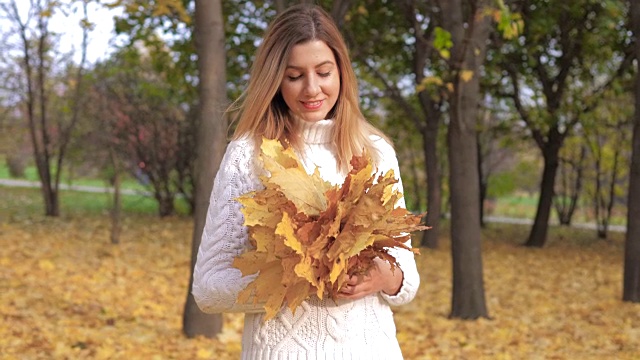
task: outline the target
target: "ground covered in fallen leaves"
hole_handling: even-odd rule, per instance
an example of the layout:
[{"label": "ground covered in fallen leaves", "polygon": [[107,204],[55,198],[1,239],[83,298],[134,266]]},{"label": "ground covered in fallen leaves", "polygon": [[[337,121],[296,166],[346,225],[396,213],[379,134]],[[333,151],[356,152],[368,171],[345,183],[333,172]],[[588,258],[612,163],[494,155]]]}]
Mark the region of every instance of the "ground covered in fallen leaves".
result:
[{"label": "ground covered in fallen leaves", "polygon": [[[120,245],[109,245],[109,225],[106,216],[49,219],[41,217],[0,220],[0,359],[239,359],[242,315],[225,315],[225,329],[218,339],[187,339],[181,334],[182,314],[189,276],[191,222],[184,218],[127,217]],[[448,240],[443,239],[439,250],[423,249],[418,261],[423,282],[417,299],[409,305],[396,309],[399,339],[406,359],[637,359],[640,355],[640,305],[621,302],[623,246],[620,233],[607,241],[597,241],[591,231],[552,229],[550,243],[544,249],[529,249],[518,245],[526,236],[528,227],[492,225],[483,235],[484,269],[486,299],[491,318],[474,321],[449,320],[451,289],[451,265]]]}]

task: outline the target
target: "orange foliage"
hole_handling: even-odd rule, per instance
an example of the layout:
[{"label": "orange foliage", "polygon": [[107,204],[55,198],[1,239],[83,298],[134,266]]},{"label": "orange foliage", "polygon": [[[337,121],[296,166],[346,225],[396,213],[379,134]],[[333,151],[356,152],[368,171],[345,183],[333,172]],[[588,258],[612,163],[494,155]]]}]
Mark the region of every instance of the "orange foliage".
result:
[{"label": "orange foliage", "polygon": [[[37,219],[26,222],[0,222],[0,359],[239,359],[242,315],[234,314],[225,315],[225,329],[218,339],[186,339],[181,332],[182,314],[189,274],[191,221],[187,219],[130,218],[126,221],[121,245],[110,245],[107,219],[87,217],[75,219]],[[545,249],[527,249],[505,239],[524,238],[527,227],[502,227],[489,231],[483,244],[487,302],[492,320],[464,321],[446,319],[450,308],[451,277],[450,250],[443,238],[443,249],[423,251],[417,259],[423,284],[415,301],[406,306],[395,309],[399,339],[406,359],[637,359],[640,352],[640,305],[621,302],[622,244],[620,239],[576,245],[577,230],[567,234],[563,240],[553,239]]]},{"label": "orange foliage", "polygon": [[397,181],[392,170],[382,175],[372,175],[373,167],[368,158],[355,156],[351,159],[352,169],[341,186],[332,186],[320,177],[318,169],[311,175],[307,174],[303,165],[291,148],[284,149],[278,140],[263,139],[260,156],[269,175],[261,178],[265,189],[248,193],[237,199],[243,206],[242,211],[254,249],[235,258],[233,263],[245,276],[258,273],[257,277],[238,295],[238,303],[261,302],[266,312],[265,321],[275,316],[285,303],[294,312],[302,302],[314,294],[321,299],[326,296],[335,298],[349,275],[369,272],[376,257],[388,262],[392,269],[398,266],[397,261],[387,250],[394,247],[420,252],[405,246],[411,232],[429,228],[419,224],[423,215],[415,215],[403,208],[394,207],[403,195],[393,188]]}]

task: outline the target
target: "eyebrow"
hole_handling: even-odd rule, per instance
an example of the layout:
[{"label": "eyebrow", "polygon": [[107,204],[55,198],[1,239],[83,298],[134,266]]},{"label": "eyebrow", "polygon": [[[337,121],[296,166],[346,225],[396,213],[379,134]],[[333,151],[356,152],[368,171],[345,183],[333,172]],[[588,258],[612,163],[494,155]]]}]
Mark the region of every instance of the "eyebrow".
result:
[{"label": "eyebrow", "polygon": [[[315,68],[318,68],[328,64],[334,65],[335,66],[334,62],[329,60],[326,60],[316,65]],[[301,67],[293,65],[287,65],[286,69],[292,69],[301,70],[304,68],[302,67]]]}]

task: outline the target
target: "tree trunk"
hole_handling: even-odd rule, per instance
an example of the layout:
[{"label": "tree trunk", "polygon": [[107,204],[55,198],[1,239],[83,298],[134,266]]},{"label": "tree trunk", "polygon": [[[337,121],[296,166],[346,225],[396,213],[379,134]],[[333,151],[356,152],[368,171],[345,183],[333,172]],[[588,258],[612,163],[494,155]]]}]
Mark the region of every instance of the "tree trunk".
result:
[{"label": "tree trunk", "polygon": [[[447,138],[450,173],[451,225],[451,246],[453,265],[453,282],[451,318],[473,319],[488,316],[485,300],[481,248],[481,232],[479,214],[479,183],[477,167],[477,112],[479,96],[479,70],[484,58],[489,31],[489,18],[483,12],[487,4],[485,0],[475,1],[472,7],[474,11],[467,14],[466,20],[461,0],[444,0],[439,2],[442,10],[444,30],[449,31],[454,45],[451,52],[450,70],[454,77],[454,87],[450,102],[450,119]],[[468,81],[461,78],[460,71],[471,71],[473,75]]]},{"label": "tree trunk", "polygon": [[587,148],[585,145],[580,145],[579,159],[560,159],[559,168],[561,181],[563,190],[561,194],[555,194],[554,203],[559,220],[560,225],[566,226],[570,226],[575,212],[582,189],[582,184]]},{"label": "tree trunk", "polygon": [[479,216],[480,224],[481,228],[485,228],[486,224],[484,219],[485,211],[485,207],[484,207],[488,186],[488,182],[485,178],[485,174],[483,172],[483,168],[482,164],[484,160],[483,154],[481,150],[480,139],[480,133],[476,132],[477,161],[477,166],[479,186]]},{"label": "tree trunk", "polygon": [[[613,152],[613,162],[611,170],[606,170],[603,164],[605,160],[604,155],[600,148],[598,147],[595,154],[596,161],[596,186],[594,198],[594,203],[595,217],[597,228],[597,234],[599,239],[607,239],[608,231],[612,215],[612,211],[615,201],[616,184],[618,181],[618,168],[620,161],[620,148],[616,146]],[[623,131],[620,122],[617,127],[618,133]],[[621,138],[618,142],[622,142]]]},{"label": "tree trunk", "polygon": [[437,142],[439,121],[435,119],[430,119],[423,134],[423,148],[425,156],[425,163],[427,182],[427,212],[425,224],[432,227],[430,230],[423,232],[423,236],[421,241],[421,245],[432,249],[438,248],[439,244],[439,224],[441,216],[442,200],[441,177],[438,161],[437,148]]},{"label": "tree trunk", "polygon": [[[632,160],[630,172],[628,200],[627,229],[625,243],[624,274],[623,295],[623,301],[640,302],[640,94],[640,76],[636,75],[636,100],[635,121],[633,135],[633,141]],[[636,6],[636,8],[633,12],[636,20],[640,25],[640,6]],[[638,56],[640,59],[640,50],[636,50]],[[635,29],[640,33],[637,24]],[[636,49],[640,46],[636,42]]]},{"label": "tree trunk", "polygon": [[555,179],[559,163],[559,152],[563,142],[557,138],[554,142],[551,136],[549,140],[545,145],[543,152],[544,164],[542,180],[540,188],[541,190],[534,223],[525,246],[532,247],[543,247],[547,239],[548,225],[552,207],[554,194],[554,189]]},{"label": "tree trunk", "polygon": [[174,200],[172,193],[165,193],[163,194],[156,194],[156,199],[159,205],[159,217],[165,217],[173,215],[175,211]]},{"label": "tree trunk", "polygon": [[405,154],[409,159],[409,170],[414,181],[412,181],[413,203],[414,205],[412,210],[417,211],[422,211],[423,207],[422,196],[422,186],[418,180],[420,175],[419,170],[419,160],[417,159],[414,151],[410,151]]},{"label": "tree trunk", "polygon": [[121,189],[120,168],[116,153],[112,145],[109,145],[109,154],[114,173],[111,186],[114,188],[112,208],[110,212],[111,222],[111,231],[110,238],[112,244],[119,244],[120,240],[121,226]]},{"label": "tree trunk", "polygon": [[[50,143],[47,120],[47,97],[45,93],[46,75],[46,63],[48,34],[48,17],[43,16],[43,10],[47,4],[36,3],[29,5],[37,7],[34,11],[38,14],[37,23],[37,35],[35,39],[35,53],[33,53],[31,35],[27,22],[22,22],[16,1],[11,1],[6,9],[6,14],[8,18],[15,22],[19,29],[19,35],[21,40],[22,64],[24,71],[24,81],[27,87],[26,100],[27,120],[37,172],[40,180],[46,216],[59,216],[59,208],[57,188],[53,188],[49,162],[50,158]],[[39,107],[38,113],[35,108]]]},{"label": "tree trunk", "polygon": [[227,127],[223,110],[227,103],[226,90],[226,65],[224,27],[221,0],[196,0],[195,19],[195,38],[198,57],[199,85],[199,103],[197,149],[195,168],[196,177],[194,223],[191,259],[191,274],[183,318],[183,330],[187,337],[203,336],[212,337],[222,330],[222,314],[205,314],[198,307],[191,292],[192,288],[193,272],[209,205],[209,200],[214,178],[217,172],[226,147]]},{"label": "tree trunk", "polygon": [[[39,159],[40,166],[38,168],[43,194],[45,198],[45,203],[46,215],[55,217],[59,216],[59,205],[57,184],[54,185],[50,167],[52,140],[49,131],[48,108],[47,77],[47,50],[49,38],[48,20],[44,14],[38,14],[38,25],[39,35],[37,43],[37,81],[40,128],[40,139],[42,142],[42,151],[39,155],[43,158]],[[49,2],[45,2],[44,6],[48,6]],[[61,171],[61,169],[56,169],[56,171]]]},{"label": "tree trunk", "polygon": [[[477,156],[475,144],[475,130],[466,130],[463,121],[468,120],[468,115],[457,113],[452,108],[448,137],[450,168],[451,210],[451,232],[453,267],[453,288],[451,317],[457,317],[465,319],[472,319],[480,317],[487,317],[483,284],[479,211],[479,190],[478,186],[475,155]],[[456,105],[461,111],[465,111],[461,105]]]},{"label": "tree trunk", "polygon": [[[628,202],[627,229],[625,243],[624,276],[623,279],[623,301],[640,303],[640,77],[636,68],[635,99],[635,108],[632,144],[632,156],[629,183]],[[636,59],[640,59],[640,19],[640,5],[635,1],[630,1],[631,10],[630,12],[632,28],[635,38],[635,55]]]},{"label": "tree trunk", "polygon": [[[41,181],[41,190],[44,198],[45,206],[45,216],[57,217],[60,215],[59,208],[58,193],[56,189],[54,189],[51,183],[42,179],[50,178],[50,176],[44,176],[39,173]],[[46,171],[47,173],[50,171]]]}]

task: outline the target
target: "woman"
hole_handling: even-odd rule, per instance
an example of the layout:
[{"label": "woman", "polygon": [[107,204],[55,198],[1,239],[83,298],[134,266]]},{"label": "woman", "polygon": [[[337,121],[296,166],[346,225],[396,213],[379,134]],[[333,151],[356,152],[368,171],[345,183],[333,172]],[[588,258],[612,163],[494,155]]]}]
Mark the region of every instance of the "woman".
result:
[{"label": "woman", "polygon": [[[244,277],[231,265],[235,257],[250,247],[237,196],[262,188],[259,176],[263,171],[258,161],[259,147],[263,137],[279,140],[293,147],[310,174],[318,166],[321,177],[334,184],[341,184],[349,170],[349,161],[353,155],[369,154],[380,173],[392,169],[399,174],[395,153],[387,138],[365,120],[358,106],[357,84],[345,44],[335,24],[326,12],[316,6],[298,5],[288,9],[278,16],[269,27],[256,55],[247,90],[233,106],[239,113],[237,126],[232,140],[229,144],[214,183],[209,210],[194,272],[193,295],[204,312],[246,312],[241,352],[244,359],[401,359],[402,355],[398,344],[391,306],[406,304],[413,299],[419,284],[419,278],[412,252],[406,250],[391,249],[402,270],[393,272],[380,260],[367,276],[352,276],[342,289],[337,300],[310,297],[293,314],[284,306],[275,318],[264,322],[261,305],[236,304],[237,295],[255,276]],[[397,206],[405,206],[402,198]],[[402,190],[401,181],[396,185]]]}]

